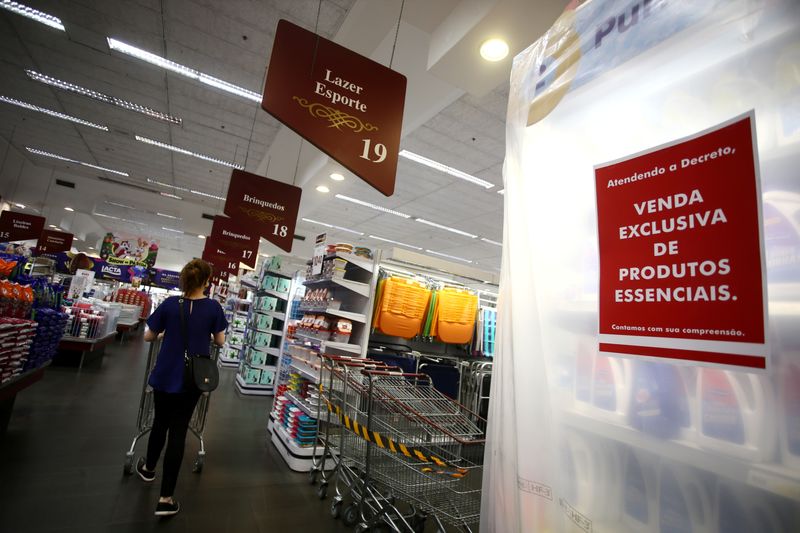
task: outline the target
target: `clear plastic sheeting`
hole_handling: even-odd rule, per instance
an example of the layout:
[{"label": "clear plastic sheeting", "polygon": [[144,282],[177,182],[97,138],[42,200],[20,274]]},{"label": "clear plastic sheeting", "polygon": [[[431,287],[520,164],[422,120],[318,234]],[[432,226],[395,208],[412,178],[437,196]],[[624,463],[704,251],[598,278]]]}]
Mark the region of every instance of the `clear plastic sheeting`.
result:
[{"label": "clear plastic sheeting", "polygon": [[[498,351],[495,362],[484,479],[481,531],[489,532],[754,532],[800,531],[800,170],[800,2],[792,0],[726,1],[594,0],[565,12],[546,35],[515,59],[511,80],[505,168],[505,242],[498,316]],[[605,357],[598,354],[598,237],[594,167],[692,135],[752,111],[755,117],[766,259],[769,361],[766,373],[640,357]]]}]

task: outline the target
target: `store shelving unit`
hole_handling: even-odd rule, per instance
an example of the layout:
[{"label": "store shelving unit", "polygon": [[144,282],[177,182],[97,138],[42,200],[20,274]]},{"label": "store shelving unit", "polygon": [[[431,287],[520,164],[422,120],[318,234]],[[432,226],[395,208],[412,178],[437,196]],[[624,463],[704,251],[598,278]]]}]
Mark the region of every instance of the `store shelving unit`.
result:
[{"label": "store shelving unit", "polygon": [[288,304],[293,274],[283,268],[284,260],[283,256],[275,256],[262,265],[261,273],[255,286],[251,283],[249,289],[253,291],[254,299],[248,319],[248,329],[236,378],[236,384],[240,393],[247,395],[269,396],[274,394],[275,384],[287,320]]},{"label": "store shelving unit", "polygon": [[[377,278],[377,259],[371,260],[351,254],[338,253],[325,256],[324,261],[338,260],[339,270],[336,275],[328,277],[311,277],[307,270],[305,280],[298,279],[292,293],[324,288],[329,290],[329,301],[300,304],[300,314],[325,315],[333,322],[339,319],[349,320],[352,324],[352,333],[347,343],[324,339],[328,332],[321,333],[298,330],[285,343],[281,358],[281,385],[291,374],[314,385],[319,385],[319,370],[307,361],[292,356],[292,347],[307,349],[310,354],[326,353],[365,357],[369,335],[370,319]],[[292,439],[276,419],[274,413],[270,413],[268,436],[291,469],[297,471],[308,471],[312,465],[313,447],[300,445]],[[312,419],[316,419],[317,413],[297,392],[287,390],[283,394],[286,400]]]}]

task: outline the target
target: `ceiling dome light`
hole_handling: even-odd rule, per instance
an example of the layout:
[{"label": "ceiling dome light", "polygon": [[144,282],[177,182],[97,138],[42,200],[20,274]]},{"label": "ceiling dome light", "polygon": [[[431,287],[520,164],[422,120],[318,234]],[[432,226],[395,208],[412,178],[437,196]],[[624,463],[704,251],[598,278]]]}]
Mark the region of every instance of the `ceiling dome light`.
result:
[{"label": "ceiling dome light", "polygon": [[480,48],[480,53],[481,57],[490,62],[497,62],[507,57],[509,50],[509,45],[502,39],[498,38],[494,38],[483,42]]},{"label": "ceiling dome light", "polygon": [[345,178],[343,174],[336,172],[330,174],[330,178],[335,181],[343,181]]},{"label": "ceiling dome light", "polygon": [[13,204],[18,208],[23,209],[27,208],[26,207],[24,204],[18,203]]},{"label": "ceiling dome light", "polygon": [[198,235],[198,238],[202,240],[204,240],[207,238],[203,235]]},{"label": "ceiling dome light", "polygon": [[74,212],[74,209],[70,207],[64,207],[64,210],[71,212]]},{"label": "ceiling dome light", "polygon": [[320,185],[316,187],[317,192],[326,193],[330,192],[330,190],[327,186],[323,185]]}]

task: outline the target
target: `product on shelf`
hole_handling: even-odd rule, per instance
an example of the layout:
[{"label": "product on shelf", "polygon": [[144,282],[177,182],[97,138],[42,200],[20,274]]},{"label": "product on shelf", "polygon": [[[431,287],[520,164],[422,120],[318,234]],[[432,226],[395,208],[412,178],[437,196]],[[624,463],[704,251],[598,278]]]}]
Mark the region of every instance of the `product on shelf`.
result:
[{"label": "product on shelf", "polygon": [[423,331],[424,321],[431,299],[431,290],[416,281],[397,277],[390,277],[380,282],[380,293],[379,300],[376,306],[376,318],[373,326],[386,335],[409,339],[421,335]]},{"label": "product on shelf", "polygon": [[0,383],[6,382],[22,373],[25,367],[37,325],[34,321],[10,317],[0,317]]},{"label": "product on shelf", "polygon": [[331,336],[331,341],[342,343],[349,343],[352,332],[353,326],[351,321],[347,319],[338,319],[335,323],[334,329]]},{"label": "product on shelf", "polygon": [[73,338],[92,339],[101,338],[116,331],[120,308],[118,304],[95,301],[85,301],[81,300],[73,303],[72,307],[66,307],[65,311],[67,315],[64,334]]},{"label": "product on shelf", "polygon": [[35,316],[35,321],[37,325],[36,332],[31,345],[28,359],[25,365],[25,370],[28,370],[40,367],[49,361],[55,356],[60,341],[63,337],[68,316],[67,314],[53,309],[43,308],[36,311]]},{"label": "product on shelf", "polygon": [[140,308],[138,316],[127,316],[123,315],[120,320],[126,323],[132,319],[147,318],[150,314],[152,306],[152,300],[148,294],[139,290],[122,288],[115,291],[108,299],[110,301],[124,304],[132,306],[137,306]]},{"label": "product on shelf", "polygon": [[0,280],[0,316],[19,318],[27,318],[30,314],[33,305],[34,297],[33,289],[29,286],[24,286],[17,283],[5,280]]}]

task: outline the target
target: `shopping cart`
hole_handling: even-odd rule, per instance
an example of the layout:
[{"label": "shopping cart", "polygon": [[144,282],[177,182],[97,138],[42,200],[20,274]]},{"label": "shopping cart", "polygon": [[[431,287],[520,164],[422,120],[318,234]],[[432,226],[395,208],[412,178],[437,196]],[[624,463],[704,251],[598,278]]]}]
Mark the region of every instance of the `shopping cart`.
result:
[{"label": "shopping cart", "polygon": [[[154,411],[153,389],[148,385],[148,380],[157,358],[162,342],[160,338],[150,343],[144,377],[142,391],[137,419],[137,433],[132,442],[130,449],[126,452],[123,470],[124,475],[131,475],[134,471],[135,450],[137,442],[144,436],[152,430]],[[193,465],[192,471],[199,474],[202,470],[204,465],[205,451],[203,433],[210,401],[210,393],[205,392],[201,395],[189,424],[189,431],[199,439],[200,447],[197,457]],[[212,360],[217,360],[219,348],[212,343],[210,353]]]},{"label": "shopping cart", "polygon": [[320,397],[317,414],[317,436],[312,451],[312,467],[310,471],[310,480],[312,484],[321,481],[317,493],[320,499],[325,499],[330,481],[335,479],[336,497],[330,511],[335,518],[339,516],[344,496],[354,490],[353,486],[357,478],[352,461],[342,465],[340,458],[341,450],[350,446],[357,446],[359,442],[353,442],[334,413],[341,410],[345,406],[352,405],[353,399],[352,385],[361,388],[355,392],[355,398],[363,398],[363,387],[360,383],[362,376],[360,371],[364,369],[385,370],[392,368],[379,361],[356,357],[346,357],[322,354],[320,368]]}]

